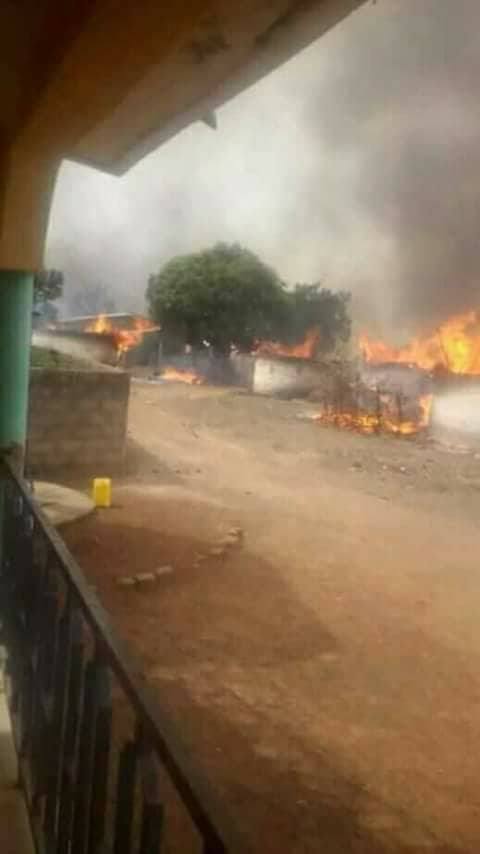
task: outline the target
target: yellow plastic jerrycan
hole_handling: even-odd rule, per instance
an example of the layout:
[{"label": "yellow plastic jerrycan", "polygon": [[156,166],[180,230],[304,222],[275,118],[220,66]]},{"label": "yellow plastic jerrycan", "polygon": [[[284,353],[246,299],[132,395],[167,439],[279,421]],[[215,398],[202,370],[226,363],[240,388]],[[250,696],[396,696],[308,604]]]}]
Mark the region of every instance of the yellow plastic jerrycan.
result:
[{"label": "yellow plastic jerrycan", "polygon": [[94,504],[98,508],[109,508],[111,505],[111,480],[108,478],[95,478],[93,481],[93,487],[92,491]]}]

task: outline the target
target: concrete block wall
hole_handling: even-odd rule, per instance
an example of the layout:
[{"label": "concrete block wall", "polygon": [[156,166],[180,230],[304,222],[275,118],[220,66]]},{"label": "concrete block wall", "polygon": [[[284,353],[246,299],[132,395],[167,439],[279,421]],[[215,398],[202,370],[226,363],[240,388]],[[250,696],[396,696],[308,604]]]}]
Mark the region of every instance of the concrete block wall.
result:
[{"label": "concrete block wall", "polygon": [[27,457],[28,471],[34,476],[41,477],[60,469],[87,472],[91,475],[101,476],[121,471],[125,463],[128,407],[130,380],[128,374],[118,371],[103,369],[89,371],[38,369],[31,369]]}]

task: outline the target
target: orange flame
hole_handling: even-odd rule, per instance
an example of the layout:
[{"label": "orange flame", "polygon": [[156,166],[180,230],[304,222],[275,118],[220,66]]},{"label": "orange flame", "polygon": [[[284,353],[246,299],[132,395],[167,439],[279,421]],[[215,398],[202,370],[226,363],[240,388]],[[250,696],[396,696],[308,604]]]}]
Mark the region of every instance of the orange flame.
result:
[{"label": "orange flame", "polygon": [[110,333],[113,330],[113,326],[111,322],[104,313],[97,316],[97,317],[84,327],[84,331],[87,332],[102,334]]},{"label": "orange flame", "polygon": [[480,314],[474,310],[452,317],[442,324],[435,332],[414,338],[406,346],[399,348],[392,347],[380,340],[374,340],[365,334],[360,336],[359,345],[365,360],[372,363],[395,362],[412,364],[426,370],[443,369],[456,374],[480,374]]},{"label": "orange flame", "polygon": [[315,328],[311,328],[306,334],[303,340],[295,345],[288,345],[280,342],[268,341],[262,341],[258,343],[255,349],[256,355],[271,356],[281,356],[304,359],[313,359],[320,339],[319,331]]},{"label": "orange flame", "polygon": [[202,384],[206,382],[205,378],[195,372],[182,369],[178,369],[173,367],[166,367],[161,374],[161,379],[169,381],[186,383],[191,385],[198,384]]},{"label": "orange flame", "polygon": [[384,412],[364,414],[337,411],[332,408],[323,413],[314,416],[313,420],[319,423],[331,425],[360,432],[366,434],[385,432],[405,436],[417,434],[428,427],[432,403],[432,394],[421,396],[418,401],[419,415],[418,420],[400,420],[389,410],[388,401]]},{"label": "orange flame", "polygon": [[85,326],[84,331],[86,332],[109,335],[113,337],[117,351],[119,355],[140,344],[145,331],[150,331],[160,328],[144,317],[136,317],[134,320],[134,329],[124,329],[115,325],[112,320],[104,314],[100,314],[95,319]]}]

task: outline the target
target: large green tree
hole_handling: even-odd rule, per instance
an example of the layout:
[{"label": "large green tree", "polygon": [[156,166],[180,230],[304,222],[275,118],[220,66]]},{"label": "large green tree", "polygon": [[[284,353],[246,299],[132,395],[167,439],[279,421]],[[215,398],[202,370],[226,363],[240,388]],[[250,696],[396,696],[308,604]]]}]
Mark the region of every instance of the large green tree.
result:
[{"label": "large green tree", "polygon": [[63,272],[53,269],[47,270],[43,269],[34,274],[33,293],[33,299],[35,316],[40,317],[43,323],[55,321],[58,313],[57,308],[53,303],[63,295],[64,279]]},{"label": "large green tree", "polygon": [[41,270],[34,274],[34,303],[38,305],[47,302],[52,302],[60,298],[63,292],[64,278],[62,272],[54,269],[49,270]]},{"label": "large green tree", "polygon": [[233,345],[242,351],[249,351],[258,339],[278,338],[278,331],[285,326],[288,309],[288,298],[284,288],[276,273],[253,253],[240,245],[219,243],[212,248],[196,253],[176,257],[166,264],[158,274],[150,277],[147,292],[147,299],[152,317],[168,332],[175,332],[186,343],[197,346],[207,341],[217,353],[226,354]]}]

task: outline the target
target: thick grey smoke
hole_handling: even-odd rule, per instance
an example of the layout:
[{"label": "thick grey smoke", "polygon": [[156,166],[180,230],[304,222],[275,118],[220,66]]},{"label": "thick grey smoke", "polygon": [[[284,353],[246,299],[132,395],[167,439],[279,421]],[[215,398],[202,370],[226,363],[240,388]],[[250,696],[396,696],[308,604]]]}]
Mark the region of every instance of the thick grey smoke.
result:
[{"label": "thick grey smoke", "polygon": [[359,320],[380,331],[401,334],[438,321],[451,312],[480,304],[478,281],[480,197],[480,4],[475,0],[382,0],[365,6],[291,62],[220,110],[216,133],[201,125],[191,127],[139,164],[120,180],[71,164],[64,165],[56,191],[46,261],[65,270],[68,281],[67,301],[75,290],[87,284],[103,285],[115,294],[118,309],[141,307],[148,275],[176,253],[190,251],[218,240],[239,240],[261,254],[289,282],[324,279],[329,286],[352,290]]}]

